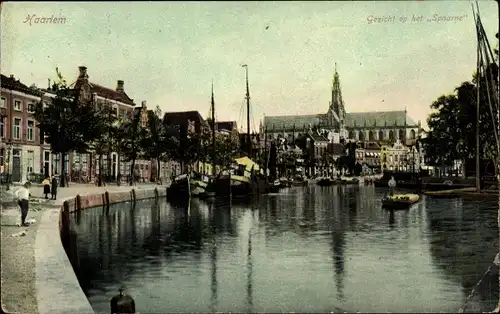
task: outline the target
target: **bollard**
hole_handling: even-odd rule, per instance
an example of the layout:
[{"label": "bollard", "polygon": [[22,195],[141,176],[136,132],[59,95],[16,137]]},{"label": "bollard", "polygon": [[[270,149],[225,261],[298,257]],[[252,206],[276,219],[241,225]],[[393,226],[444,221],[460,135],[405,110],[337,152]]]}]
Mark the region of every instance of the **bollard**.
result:
[{"label": "bollard", "polygon": [[106,215],[109,214],[109,209],[110,205],[109,200],[109,194],[107,190],[104,194],[104,198],[105,204],[104,202],[105,206],[104,204],[105,208],[105,211]]},{"label": "bollard", "polygon": [[113,314],[132,313],[136,313],[135,310],[135,302],[132,297],[123,293],[124,292],[124,288],[122,286],[119,290],[119,294],[113,297],[110,302],[111,312]]},{"label": "bollard", "polygon": [[135,204],[136,200],[136,194],[135,189],[133,189],[131,190],[132,198],[132,202],[134,202]]},{"label": "bollard", "polygon": [[82,209],[81,206],[81,198],[79,194],[77,194],[76,197],[75,201],[76,205],[76,210],[79,211]]}]

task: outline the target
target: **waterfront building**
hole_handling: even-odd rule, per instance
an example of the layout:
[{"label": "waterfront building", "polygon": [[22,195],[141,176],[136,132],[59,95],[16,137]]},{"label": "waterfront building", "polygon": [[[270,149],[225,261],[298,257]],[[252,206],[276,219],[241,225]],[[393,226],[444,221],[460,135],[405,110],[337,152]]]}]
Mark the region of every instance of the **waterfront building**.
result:
[{"label": "waterfront building", "polygon": [[234,142],[235,143],[239,146],[239,133],[237,123],[236,121],[221,121],[215,123],[215,129],[216,133],[223,134],[228,134]]},{"label": "waterfront building", "polygon": [[335,68],[331,90],[331,100],[327,112],[323,114],[276,116],[265,116],[260,128],[260,132],[268,137],[268,139],[276,138],[280,135],[287,139],[296,138],[312,129],[318,128],[321,132],[325,131],[329,133],[329,137],[335,142],[341,142],[341,140],[351,140],[359,142],[369,141],[392,145],[397,139],[407,145],[413,145],[418,137],[422,133],[421,122],[416,122],[409,117],[406,110],[363,112],[346,112],[345,106],[342,96],[339,75]]},{"label": "waterfront building", "polygon": [[383,145],[381,148],[380,161],[381,167],[383,171],[387,170],[392,171],[407,171],[411,168],[411,164],[408,164],[408,156],[410,152],[410,148],[404,145],[398,140],[392,145]]},{"label": "waterfront building", "polygon": [[328,135],[325,131],[322,135],[318,129],[317,131],[309,131],[306,135],[306,148],[304,154],[304,158],[305,172],[309,175],[325,175],[332,174],[335,168],[334,165],[334,161],[341,156],[345,155],[345,149],[343,144],[333,142],[332,140],[327,138]]},{"label": "waterfront building", "polygon": [[43,151],[40,146],[40,132],[33,115],[34,113],[36,104],[40,102],[42,95],[36,88],[26,86],[12,75],[9,76],[1,75],[0,82],[1,89],[0,104],[0,173],[10,173],[12,182],[23,182],[27,180],[34,180],[34,177],[40,174],[43,164],[42,160]]},{"label": "waterfront building", "polygon": [[356,162],[360,164],[365,168],[370,169],[377,172],[381,170],[380,161],[380,153],[381,149],[380,145],[376,142],[358,142],[356,150]]},{"label": "waterfront building", "polygon": [[[99,155],[92,151],[87,153],[80,153],[72,152],[66,155],[64,160],[62,160],[61,154],[53,154],[50,150],[50,146],[45,140],[43,134],[41,134],[41,139],[43,171],[46,174],[61,174],[63,164],[69,180],[73,182],[86,183],[94,181],[98,174],[102,171],[103,175],[111,174],[111,179],[116,179],[119,173],[124,177],[130,175],[130,162],[122,161],[117,152],[112,152],[108,161],[108,154],[103,155],[103,169],[99,169]],[[90,81],[86,66],[79,66],[79,73],[75,82],[67,87],[73,91],[75,95],[79,95],[79,102],[84,102],[93,101],[97,107],[110,106],[115,114],[121,122],[130,119],[136,111],[141,111],[141,124],[147,128],[147,111],[146,102],[143,102],[141,107],[135,107],[134,101],[125,92],[124,85],[124,81],[118,79],[116,89],[108,88]],[[140,177],[139,181],[146,181],[150,179],[151,175],[151,161],[145,160],[136,160],[136,169]],[[56,85],[50,86],[50,81],[47,89],[39,89],[43,94],[42,99],[45,107],[56,97]]]}]

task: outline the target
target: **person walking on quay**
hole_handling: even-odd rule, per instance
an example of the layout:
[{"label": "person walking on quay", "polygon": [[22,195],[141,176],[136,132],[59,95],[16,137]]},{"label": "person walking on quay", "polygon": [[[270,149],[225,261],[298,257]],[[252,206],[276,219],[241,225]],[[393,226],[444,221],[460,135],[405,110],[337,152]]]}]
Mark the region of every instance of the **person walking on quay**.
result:
[{"label": "person walking on quay", "polygon": [[52,200],[56,200],[58,184],[57,178],[57,174],[52,176],[51,185],[51,198]]},{"label": "person walking on quay", "polygon": [[391,178],[388,183],[390,190],[390,196],[394,195],[394,190],[396,186],[396,179],[395,181],[394,176],[391,176]]},{"label": "person walking on quay", "polygon": [[31,185],[31,183],[30,182],[26,182],[23,186],[16,191],[15,194],[18,199],[18,204],[20,208],[21,212],[21,226],[29,226],[29,224],[26,224],[26,219],[29,209],[29,198],[31,195],[29,189]]},{"label": "person walking on quay", "polygon": [[48,194],[50,194],[51,193],[50,188],[50,184],[51,184],[49,176],[46,176],[44,180],[42,181],[43,189],[43,194],[45,194],[45,199],[48,199]]}]

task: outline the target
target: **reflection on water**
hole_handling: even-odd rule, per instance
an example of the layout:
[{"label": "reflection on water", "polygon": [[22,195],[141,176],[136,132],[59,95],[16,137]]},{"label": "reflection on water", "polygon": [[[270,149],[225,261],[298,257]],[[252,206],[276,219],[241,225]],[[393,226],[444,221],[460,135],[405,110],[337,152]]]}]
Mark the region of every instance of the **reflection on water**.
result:
[{"label": "reflection on water", "polygon": [[[286,189],[281,194],[263,196],[252,204],[210,204],[193,199],[188,208],[150,201],[113,206],[108,216],[100,209],[87,210],[73,217],[74,228],[77,232],[80,260],[79,279],[94,309],[99,312],[109,311],[109,301],[123,283],[135,299],[138,312],[329,312],[333,311],[362,312],[455,312],[462,306],[465,298],[490,264],[497,251],[496,205],[478,202],[425,199],[408,211],[387,211],[381,209],[380,199],[385,191],[363,186],[340,186],[324,187],[311,186]],[[489,276],[467,310],[492,310],[498,297],[496,277]]]}]

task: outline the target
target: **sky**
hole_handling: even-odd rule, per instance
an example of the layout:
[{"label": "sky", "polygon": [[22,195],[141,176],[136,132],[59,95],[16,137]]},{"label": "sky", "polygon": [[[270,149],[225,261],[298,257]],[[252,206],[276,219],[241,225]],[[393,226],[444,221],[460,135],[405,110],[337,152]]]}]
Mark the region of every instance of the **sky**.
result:
[{"label": "sky", "polygon": [[[461,82],[470,80],[476,66],[476,36],[470,1],[413,1],[335,2],[306,1],[286,2],[52,2],[1,3],[1,74],[13,75],[27,85],[35,84],[40,87],[48,87],[48,78],[55,79],[57,66],[70,84],[76,80],[79,66],[86,66],[91,82],[115,89],[117,80],[123,80],[126,93],[138,104],[145,100],[150,107],[160,106],[163,111],[197,110],[206,118],[209,114],[212,81],[214,86],[216,117],[218,121],[236,120],[240,126],[246,126],[245,95],[245,69],[240,66],[247,63],[249,74],[252,129],[257,128],[263,116],[326,113],[331,97],[332,78],[336,62],[347,112],[405,110],[416,121],[421,120],[424,125],[430,110],[429,105],[441,95],[451,93]],[[496,1],[479,1],[483,24],[493,46],[497,46],[498,10]]]}]

